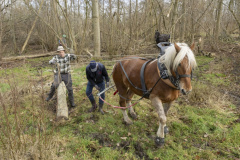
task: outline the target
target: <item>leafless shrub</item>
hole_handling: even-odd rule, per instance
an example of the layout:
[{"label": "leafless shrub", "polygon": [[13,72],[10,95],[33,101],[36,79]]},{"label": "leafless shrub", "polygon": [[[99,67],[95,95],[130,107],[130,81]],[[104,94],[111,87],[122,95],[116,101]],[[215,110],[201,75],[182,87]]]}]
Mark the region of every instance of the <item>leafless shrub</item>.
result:
[{"label": "leafless shrub", "polygon": [[[60,145],[60,141],[57,137],[53,135],[54,127],[49,127],[50,123],[48,119],[49,116],[45,107],[44,95],[45,93],[43,82],[40,83],[41,89],[36,92],[37,88],[33,87],[35,82],[30,79],[24,79],[20,82],[24,84],[24,89],[20,89],[22,85],[17,80],[14,74],[9,75],[5,74],[10,90],[4,94],[0,92],[0,155],[1,159],[59,159],[56,153],[59,149]],[[27,91],[25,94],[25,90]]]}]

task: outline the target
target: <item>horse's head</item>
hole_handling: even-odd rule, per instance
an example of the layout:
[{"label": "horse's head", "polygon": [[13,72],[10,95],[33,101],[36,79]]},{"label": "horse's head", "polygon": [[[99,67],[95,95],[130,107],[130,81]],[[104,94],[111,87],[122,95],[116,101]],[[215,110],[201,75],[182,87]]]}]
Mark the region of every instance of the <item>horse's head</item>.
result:
[{"label": "horse's head", "polygon": [[193,50],[195,46],[194,42],[189,48],[186,44],[180,44],[180,46],[175,43],[174,42],[174,46],[176,50],[176,54],[175,58],[173,62],[172,70],[172,74],[175,78],[179,80],[179,88],[182,93],[182,94],[186,95],[187,94],[192,90],[191,81],[192,75],[192,71],[196,66],[196,62],[195,57],[193,53]]}]

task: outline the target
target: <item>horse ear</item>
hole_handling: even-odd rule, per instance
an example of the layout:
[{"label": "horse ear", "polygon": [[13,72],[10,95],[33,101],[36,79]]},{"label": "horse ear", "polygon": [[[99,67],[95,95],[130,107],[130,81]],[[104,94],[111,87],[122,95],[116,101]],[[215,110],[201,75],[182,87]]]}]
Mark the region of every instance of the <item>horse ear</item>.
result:
[{"label": "horse ear", "polygon": [[195,47],[195,43],[194,41],[190,47],[191,50],[193,51]]},{"label": "horse ear", "polygon": [[174,46],[177,52],[178,53],[181,49],[175,42],[174,45]]}]

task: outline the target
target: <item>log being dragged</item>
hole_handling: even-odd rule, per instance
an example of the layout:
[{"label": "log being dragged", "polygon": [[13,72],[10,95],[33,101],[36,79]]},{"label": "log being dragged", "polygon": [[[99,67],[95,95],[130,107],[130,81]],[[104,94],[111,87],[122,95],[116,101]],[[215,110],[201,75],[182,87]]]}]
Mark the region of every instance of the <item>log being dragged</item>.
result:
[{"label": "log being dragged", "polygon": [[68,109],[66,97],[66,87],[64,83],[65,82],[61,82],[57,90],[57,120],[65,119],[66,121],[68,118]]}]

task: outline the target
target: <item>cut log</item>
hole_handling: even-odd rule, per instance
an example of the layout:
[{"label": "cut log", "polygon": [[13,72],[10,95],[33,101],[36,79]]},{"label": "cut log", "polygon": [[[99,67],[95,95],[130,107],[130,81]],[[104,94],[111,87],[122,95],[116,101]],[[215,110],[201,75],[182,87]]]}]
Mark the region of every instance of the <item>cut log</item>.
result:
[{"label": "cut log", "polygon": [[66,87],[64,83],[65,82],[61,82],[57,90],[57,120],[65,119],[66,121],[68,118],[68,109],[66,97]]},{"label": "cut log", "polygon": [[44,57],[53,56],[57,54],[56,52],[50,52],[48,53],[41,54],[33,55],[20,56],[10,57],[2,58],[3,63],[4,62],[13,61],[27,59],[37,58]]}]

